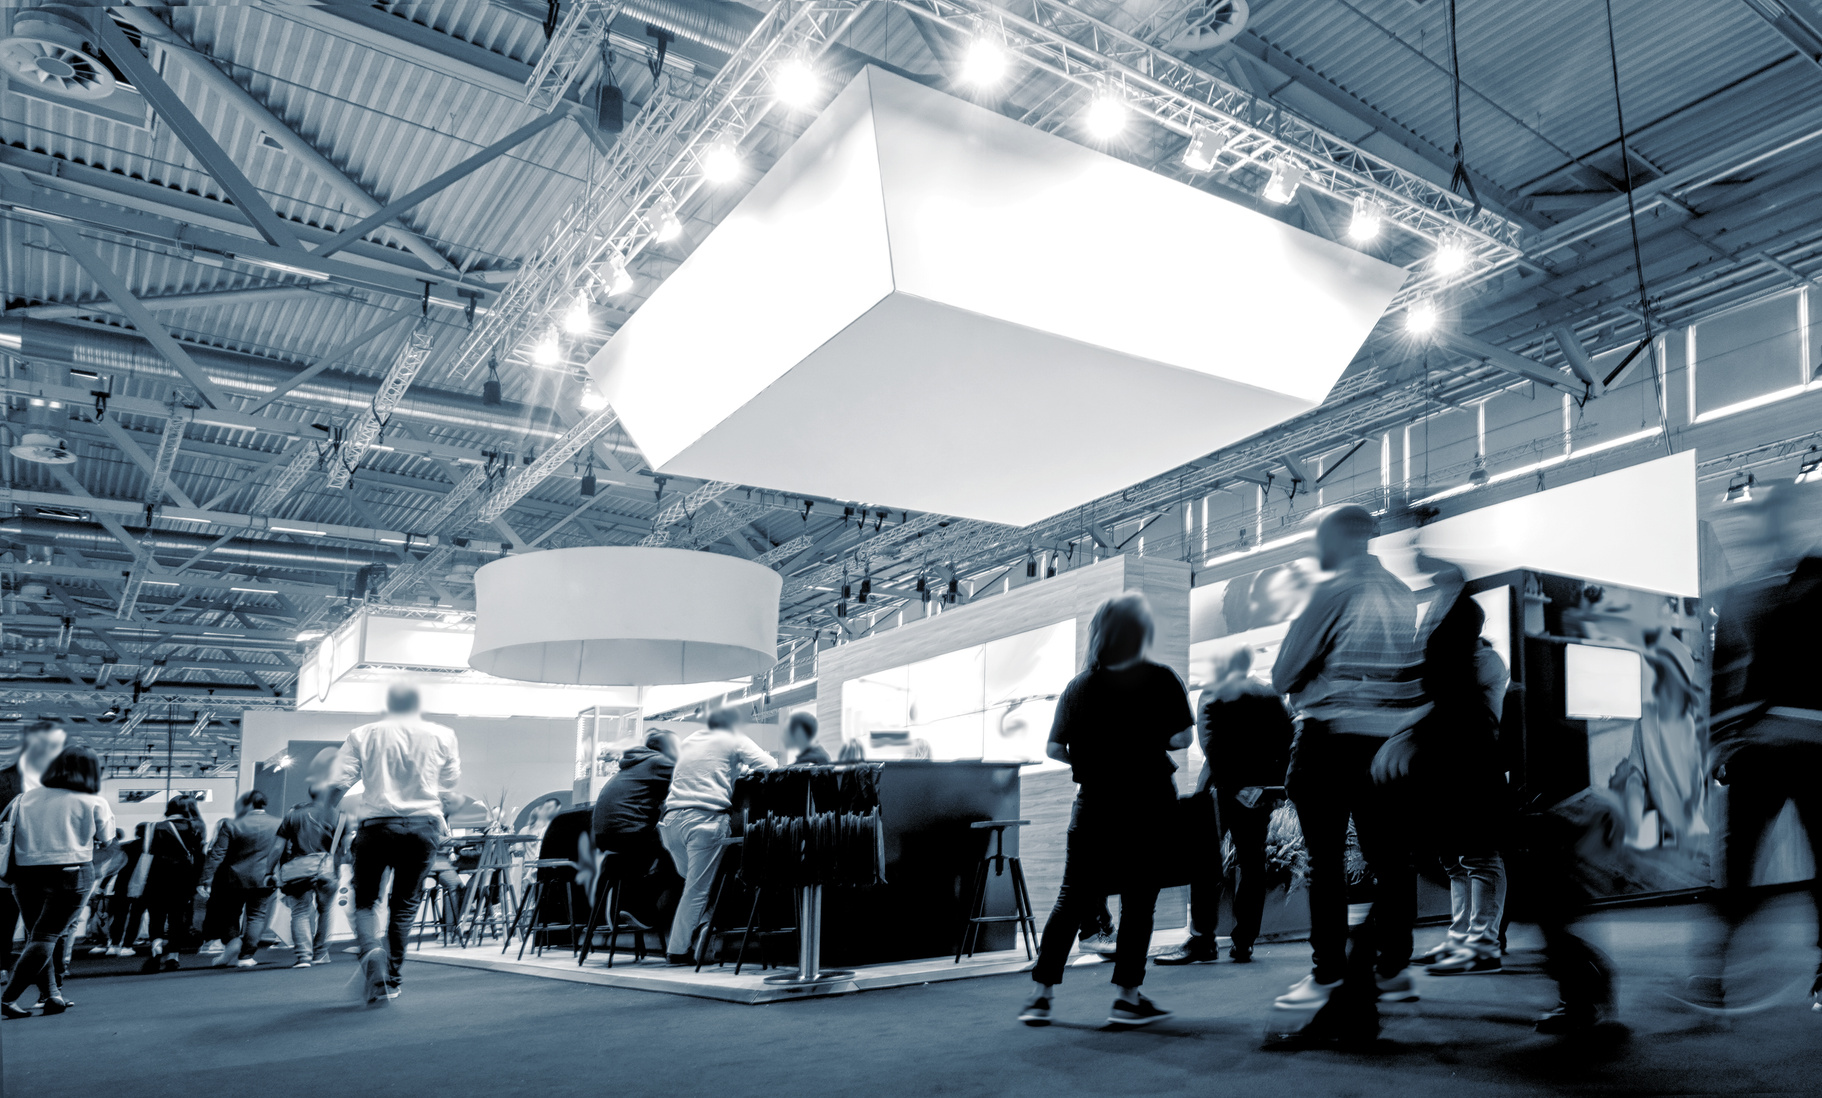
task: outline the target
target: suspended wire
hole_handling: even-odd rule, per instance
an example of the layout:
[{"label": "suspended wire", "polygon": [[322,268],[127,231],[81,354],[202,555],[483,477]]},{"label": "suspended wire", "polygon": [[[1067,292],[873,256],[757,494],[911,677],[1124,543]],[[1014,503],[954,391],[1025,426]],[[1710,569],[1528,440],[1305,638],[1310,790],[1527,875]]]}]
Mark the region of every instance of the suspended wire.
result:
[{"label": "suspended wire", "polygon": [[1466,168],[1462,129],[1461,94],[1462,85],[1457,47],[1457,23],[1456,0],[1449,0],[1446,12],[1455,141],[1453,152],[1454,167],[1450,183],[1451,192],[1464,195],[1472,201],[1474,213],[1478,214],[1483,206]]},{"label": "suspended wire", "polygon": [[1662,390],[1662,380],[1656,342],[1656,331],[1642,259],[1642,252],[1630,159],[1629,137],[1624,118],[1620,74],[1617,57],[1617,45],[1612,0],[1604,0],[1604,4],[1616,114],[1618,124],[1624,188],[1628,213],[1627,221],[1637,280],[1639,314],[1644,327],[1643,344],[1649,352],[1649,367],[1658,407],[1662,438],[1667,452],[1675,453]]}]

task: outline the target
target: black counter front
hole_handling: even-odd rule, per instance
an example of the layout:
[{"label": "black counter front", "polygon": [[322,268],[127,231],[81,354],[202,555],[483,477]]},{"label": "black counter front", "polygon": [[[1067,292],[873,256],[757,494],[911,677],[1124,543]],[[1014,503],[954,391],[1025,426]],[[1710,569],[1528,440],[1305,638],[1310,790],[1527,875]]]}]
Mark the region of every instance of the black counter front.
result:
[{"label": "black counter front", "polygon": [[[1007,762],[894,760],[880,763],[879,796],[885,863],[885,883],[862,887],[829,887],[824,894],[822,960],[828,966],[851,966],[954,955],[977,868],[991,833],[969,827],[974,821],[1020,818],[1020,764]],[[982,924],[977,953],[1016,947],[1015,923]],[[989,877],[986,914],[1007,915],[1015,910],[1009,876]],[[1018,828],[1007,831],[1006,854],[1018,854]],[[749,809],[737,801],[733,821],[738,830]]]}]

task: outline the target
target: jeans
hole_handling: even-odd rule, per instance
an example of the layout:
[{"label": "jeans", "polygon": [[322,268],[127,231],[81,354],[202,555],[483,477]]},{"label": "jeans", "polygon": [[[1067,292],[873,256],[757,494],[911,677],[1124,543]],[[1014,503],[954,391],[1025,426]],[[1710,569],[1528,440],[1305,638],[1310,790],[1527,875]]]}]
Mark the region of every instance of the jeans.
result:
[{"label": "jeans", "polygon": [[283,891],[291,912],[291,937],[295,957],[300,962],[309,961],[316,957],[326,956],[329,937],[330,917],[339,888],[336,880],[330,879],[287,885]]},{"label": "jeans", "polygon": [[684,882],[666,946],[667,954],[677,955],[689,952],[695,932],[702,919],[722,851],[721,840],[729,836],[730,824],[728,813],[690,808],[667,811],[662,817],[658,827],[660,839]]},{"label": "jeans", "polygon": [[417,816],[413,817],[376,817],[362,821],[353,841],[353,879],[356,927],[363,955],[382,946],[376,909],[386,869],[393,870],[392,894],[389,900],[389,921],[385,941],[388,964],[388,983],[398,986],[408,937],[423,893],[423,884],[444,829],[438,817]]},{"label": "jeans", "polygon": [[239,938],[239,957],[245,958],[253,957],[270,922],[276,890],[270,887],[249,888],[230,879],[218,885],[209,905],[209,914],[213,922],[204,938],[227,942]]},{"label": "jeans", "polygon": [[464,905],[465,887],[458,872],[453,869],[441,869],[429,875],[434,876],[442,890],[442,907],[441,914],[446,935],[450,941],[458,941],[460,934],[460,921]]},{"label": "jeans", "polygon": [[1452,920],[1446,936],[1450,945],[1471,950],[1483,956],[1499,956],[1499,941],[1507,884],[1504,860],[1497,852],[1482,855],[1453,855],[1444,857],[1441,862],[1450,882],[1451,910]]},{"label": "jeans", "polygon": [[[683,882],[654,830],[632,835],[604,835],[597,845],[604,855],[603,868],[620,876],[623,893],[620,908],[649,926],[663,928],[674,918]],[[596,888],[604,887],[598,880]]]},{"label": "jeans", "polygon": [[1142,984],[1151,937],[1160,878],[1156,854],[1171,805],[1167,797],[1152,805],[1102,804],[1078,794],[1067,835],[1063,881],[1054,907],[1044,926],[1033,980],[1048,985],[1060,984],[1067,957],[1079,933],[1097,919],[1106,895],[1119,893],[1121,905],[1112,982],[1119,987],[1136,987]]},{"label": "jeans", "polygon": [[1309,857],[1308,883],[1314,974],[1319,982],[1330,983],[1346,975],[1348,884],[1344,859],[1350,815],[1370,874],[1375,879],[1372,941],[1379,975],[1392,976],[1410,964],[1415,913],[1415,875],[1404,816],[1396,789],[1376,785],[1370,776],[1371,761],[1386,741],[1378,736],[1332,732],[1322,721],[1304,720],[1292,748],[1286,788],[1298,814]]},{"label": "jeans", "polygon": [[1195,873],[1190,884],[1191,936],[1205,938],[1212,949],[1220,895],[1226,877],[1220,863],[1221,835],[1231,836],[1236,856],[1237,879],[1232,898],[1234,925],[1231,935],[1233,947],[1242,952],[1250,951],[1259,934],[1267,888],[1265,877],[1266,839],[1274,801],[1263,795],[1251,809],[1244,806],[1228,791],[1217,792],[1218,828],[1214,843],[1213,864],[1209,871]]},{"label": "jeans", "polygon": [[61,977],[55,957],[60,938],[71,929],[94,882],[93,867],[88,863],[59,866],[15,865],[11,871],[12,894],[28,927],[28,943],[18,958],[3,996],[4,1002],[15,1002],[28,986],[37,986],[42,1000],[60,994]]}]

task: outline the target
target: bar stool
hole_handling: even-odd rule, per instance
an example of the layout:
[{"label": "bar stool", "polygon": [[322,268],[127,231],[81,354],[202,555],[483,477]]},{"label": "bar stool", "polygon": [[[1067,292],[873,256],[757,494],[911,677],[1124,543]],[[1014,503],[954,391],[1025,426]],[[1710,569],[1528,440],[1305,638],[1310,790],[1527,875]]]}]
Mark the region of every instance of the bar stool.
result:
[{"label": "bar stool", "polygon": [[634,962],[642,962],[646,956],[645,930],[621,926],[621,906],[625,877],[630,868],[621,854],[604,851],[596,878],[596,890],[579,949],[578,966],[584,964],[592,950],[594,935],[607,926],[607,967],[613,967],[619,936],[628,933],[634,934]]},{"label": "bar stool", "polygon": [[[535,939],[534,954],[540,958],[547,944],[551,928],[565,927],[569,933],[572,952],[575,948],[576,933],[580,924],[576,921],[575,876],[580,867],[573,861],[565,859],[539,859],[524,863],[524,870],[536,872],[525,885],[515,914],[505,933],[502,954],[508,950],[516,933],[521,941],[517,958],[522,960],[527,944]],[[560,883],[569,890],[566,896],[566,921],[554,922],[543,919],[540,907],[546,895],[546,871],[554,872],[568,870],[569,877]]]},{"label": "bar stool", "polygon": [[[1028,959],[1035,956],[1035,923],[1028,891],[1019,858],[1005,854],[1003,848],[1004,833],[1008,828],[1027,826],[1028,820],[989,820],[970,823],[972,830],[991,830],[990,852],[984,851],[978,864],[972,896],[963,925],[955,960],[959,964],[964,954],[972,957],[979,940],[979,927],[984,924],[1014,922],[1018,924]],[[1008,915],[985,915],[985,909],[989,866],[996,878],[1009,872],[1016,913]]]},{"label": "bar stool", "polygon": [[[749,942],[757,937],[762,970],[771,967],[764,942],[768,935],[796,933],[796,926],[769,928],[760,925],[758,918],[761,900],[765,892],[764,886],[747,884],[739,878],[739,858],[728,856],[732,849],[740,847],[744,841],[739,836],[721,839],[722,853],[711,890],[711,899],[696,947],[696,971],[700,972],[706,961],[709,937],[718,933],[723,940],[723,952],[727,938],[737,934],[741,937],[737,952],[734,973],[738,977],[744,964],[744,956]],[[745,887],[750,893],[749,914],[743,926],[715,929],[715,921],[718,910],[730,887]],[[717,967],[726,962],[718,956]]]},{"label": "bar stool", "polygon": [[449,905],[454,902],[436,876],[427,876],[411,933],[416,950],[421,952],[425,936],[435,936],[443,947],[451,943],[451,930],[448,915],[451,909]]}]

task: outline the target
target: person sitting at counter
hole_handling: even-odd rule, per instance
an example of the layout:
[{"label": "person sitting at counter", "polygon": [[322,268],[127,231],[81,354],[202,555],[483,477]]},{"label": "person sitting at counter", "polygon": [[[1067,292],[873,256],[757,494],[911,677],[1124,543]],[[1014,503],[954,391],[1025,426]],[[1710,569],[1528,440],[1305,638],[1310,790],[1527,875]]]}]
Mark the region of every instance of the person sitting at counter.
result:
[{"label": "person sitting at counter", "polygon": [[680,881],[659,838],[658,824],[672,781],[679,746],[674,732],[656,728],[646,734],[643,744],[623,752],[618,770],[604,786],[594,806],[591,828],[595,849],[619,861],[627,897],[622,906],[645,926],[661,926],[672,913]]},{"label": "person sitting at counter", "polygon": [[830,756],[816,741],[819,728],[817,719],[806,711],[791,715],[786,730],[786,744],[796,752],[791,766],[817,765],[830,765]]},{"label": "person sitting at counter", "polygon": [[667,961],[677,965],[693,963],[692,949],[722,850],[722,840],[729,836],[733,783],[746,771],[776,769],[777,761],[739,730],[741,719],[736,709],[722,708],[709,715],[706,728],[680,741],[671,783],[658,825],[659,836],[684,883],[666,945]]}]

